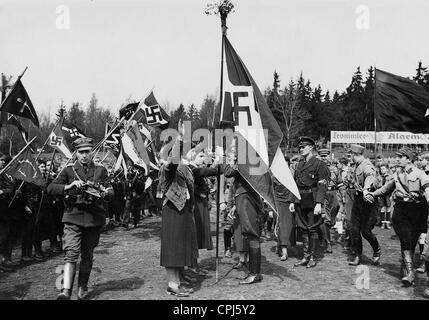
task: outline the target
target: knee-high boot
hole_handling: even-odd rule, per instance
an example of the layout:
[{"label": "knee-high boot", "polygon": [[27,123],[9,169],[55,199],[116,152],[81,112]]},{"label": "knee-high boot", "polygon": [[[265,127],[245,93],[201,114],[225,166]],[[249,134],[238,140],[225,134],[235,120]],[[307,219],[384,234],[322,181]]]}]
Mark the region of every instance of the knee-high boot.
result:
[{"label": "knee-high boot", "polygon": [[307,231],[303,231],[302,233],[303,251],[303,259],[294,264],[294,266],[306,266],[309,260],[309,235]]},{"label": "knee-high boot", "polygon": [[260,282],[262,279],[262,275],[260,274],[261,270],[261,250],[260,246],[256,247],[249,246],[249,274],[244,280],[239,282],[239,284],[250,284]]},{"label": "knee-high boot", "polygon": [[404,285],[409,286],[414,284],[415,276],[415,271],[413,265],[413,256],[414,252],[410,250],[403,250],[402,253],[405,266],[405,275],[401,280]]},{"label": "knee-high boot", "polygon": [[70,300],[72,292],[75,275],[76,269],[76,263],[65,263],[63,270],[63,283],[62,287],[61,292],[57,297],[57,300]]},{"label": "knee-high boot", "polygon": [[323,223],[321,227],[322,228],[322,232],[325,243],[326,241],[326,245],[325,252],[328,253],[333,253],[331,243],[330,229],[329,225],[328,225],[325,223]]},{"label": "knee-high boot", "polygon": [[91,261],[85,261],[84,263],[83,259],[80,264],[78,280],[78,300],[83,300],[87,298],[88,294],[88,283],[90,275],[92,269],[92,265],[93,263],[91,258]]}]

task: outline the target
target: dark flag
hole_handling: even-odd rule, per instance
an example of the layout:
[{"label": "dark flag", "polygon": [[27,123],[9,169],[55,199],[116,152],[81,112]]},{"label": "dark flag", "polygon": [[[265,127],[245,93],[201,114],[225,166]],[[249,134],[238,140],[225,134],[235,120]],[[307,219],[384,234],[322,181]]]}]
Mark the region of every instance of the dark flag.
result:
[{"label": "dark flag", "polygon": [[41,187],[45,186],[45,180],[42,175],[36,162],[34,156],[31,151],[32,150],[28,149],[23,152],[17,157],[12,160],[12,164],[4,171],[9,175],[14,177],[17,179],[25,181],[29,183],[32,183],[36,185]]},{"label": "dark flag", "polygon": [[[236,133],[240,137],[245,139],[246,145],[246,151],[238,150],[238,170],[243,177],[265,200],[276,212],[272,175],[276,177],[283,185],[299,198],[299,192],[288,166],[281,151],[280,146],[283,136],[281,129],[271,112],[261,92],[244,64],[225,35],[223,36],[224,46],[224,62],[222,80],[222,105],[219,113],[221,124],[233,125]],[[259,163],[254,163],[248,157],[252,155],[259,155]]]},{"label": "dark flag", "polygon": [[152,90],[149,95],[144,99],[142,107],[146,120],[146,124],[150,126],[155,126],[166,127],[170,119],[168,115],[159,104],[156,99]]},{"label": "dark flag", "polygon": [[0,112],[0,125],[11,125],[16,126],[25,142],[26,144],[28,141],[29,136],[27,131],[21,124],[14,115],[10,114],[6,112]]},{"label": "dark flag", "polygon": [[404,131],[416,133],[429,133],[429,91],[413,81],[409,79],[402,77],[377,69],[375,75],[375,91],[374,112],[377,123],[377,131]]},{"label": "dark flag", "polygon": [[38,128],[39,126],[39,122],[37,114],[31,101],[20,79],[18,79],[10,92],[6,98],[1,104],[0,109],[2,112],[6,112],[22,117],[30,119]]},{"label": "dark flag", "polygon": [[123,107],[119,110],[119,117],[121,120],[124,116],[127,121],[131,116],[132,116],[137,109],[139,104],[139,102],[135,102],[137,103],[131,103]]},{"label": "dark flag", "polygon": [[85,138],[86,136],[82,130],[80,128],[73,124],[65,120],[64,119],[62,126],[62,130],[68,133],[68,134],[72,140],[74,140],[78,138]]}]

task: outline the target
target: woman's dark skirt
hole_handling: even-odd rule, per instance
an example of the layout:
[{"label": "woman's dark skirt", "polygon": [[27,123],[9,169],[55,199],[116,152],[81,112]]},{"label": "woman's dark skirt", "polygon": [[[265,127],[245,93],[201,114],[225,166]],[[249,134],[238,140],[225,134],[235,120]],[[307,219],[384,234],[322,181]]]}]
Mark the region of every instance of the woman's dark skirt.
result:
[{"label": "woman's dark skirt", "polygon": [[211,235],[210,223],[210,219],[207,198],[201,198],[197,196],[195,198],[195,204],[194,213],[198,245],[198,249],[202,249],[213,250],[213,243]]},{"label": "woman's dark skirt", "polygon": [[295,245],[295,221],[292,213],[289,209],[289,204],[286,202],[278,201],[277,203],[279,218],[278,241],[278,246],[285,246],[289,247]]},{"label": "woman's dark skirt", "polygon": [[188,203],[180,213],[172,203],[168,202],[163,208],[162,213],[161,247],[161,254],[160,265],[164,267],[183,267],[187,266],[194,267],[195,260],[198,256],[198,253],[195,224],[193,212]]}]

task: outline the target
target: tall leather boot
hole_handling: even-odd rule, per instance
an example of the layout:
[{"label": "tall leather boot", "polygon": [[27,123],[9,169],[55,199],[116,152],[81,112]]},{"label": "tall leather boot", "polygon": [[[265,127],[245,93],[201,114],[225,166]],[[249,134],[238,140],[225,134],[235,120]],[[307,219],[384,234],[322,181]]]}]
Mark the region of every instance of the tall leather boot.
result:
[{"label": "tall leather boot", "polygon": [[262,280],[262,275],[260,274],[261,266],[261,247],[255,248],[250,247],[249,250],[249,274],[244,280],[239,282],[239,284],[251,284],[259,282]]},{"label": "tall leather boot", "polygon": [[413,262],[412,258],[414,253],[410,250],[404,250],[403,253],[403,257],[405,265],[405,270],[406,274],[401,280],[404,285],[409,286],[413,285],[414,284],[415,276],[415,271],[413,267]]},{"label": "tall leather boot", "polygon": [[325,253],[333,253],[331,243],[330,228],[325,222],[322,226],[322,232],[324,240],[325,244],[326,242]]},{"label": "tall leather boot", "polygon": [[70,300],[72,293],[73,286],[75,275],[76,267],[76,263],[65,263],[63,271],[63,285],[61,291],[61,293],[57,296],[57,300]]},{"label": "tall leather boot", "polygon": [[78,300],[85,300],[88,296],[88,283],[90,275],[92,268],[92,260],[91,262],[87,262],[81,261],[79,270],[78,283]]},{"label": "tall leather boot", "polygon": [[294,266],[306,266],[309,260],[309,235],[307,231],[303,231],[302,233],[303,249],[303,259],[294,264]]},{"label": "tall leather boot", "polygon": [[306,268],[312,268],[316,266],[317,264],[317,260],[316,256],[317,250],[318,237],[317,233],[311,233],[309,239],[309,258]]}]

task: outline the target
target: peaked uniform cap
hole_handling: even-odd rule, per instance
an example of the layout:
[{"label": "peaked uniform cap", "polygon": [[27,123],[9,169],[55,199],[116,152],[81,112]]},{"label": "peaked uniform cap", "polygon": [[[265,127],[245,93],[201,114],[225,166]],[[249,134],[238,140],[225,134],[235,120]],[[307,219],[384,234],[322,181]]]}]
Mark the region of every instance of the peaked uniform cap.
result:
[{"label": "peaked uniform cap", "polygon": [[75,150],[90,149],[94,148],[93,147],[93,139],[91,138],[85,137],[87,138],[80,138],[76,139],[73,143]]},{"label": "peaked uniform cap", "polygon": [[309,137],[305,136],[302,136],[298,138],[298,147],[309,145],[311,146],[315,146],[315,141]]},{"label": "peaked uniform cap", "polygon": [[398,152],[395,153],[400,156],[405,156],[409,159],[413,161],[415,161],[417,159],[417,155],[415,151],[412,149],[408,147],[401,147]]}]

